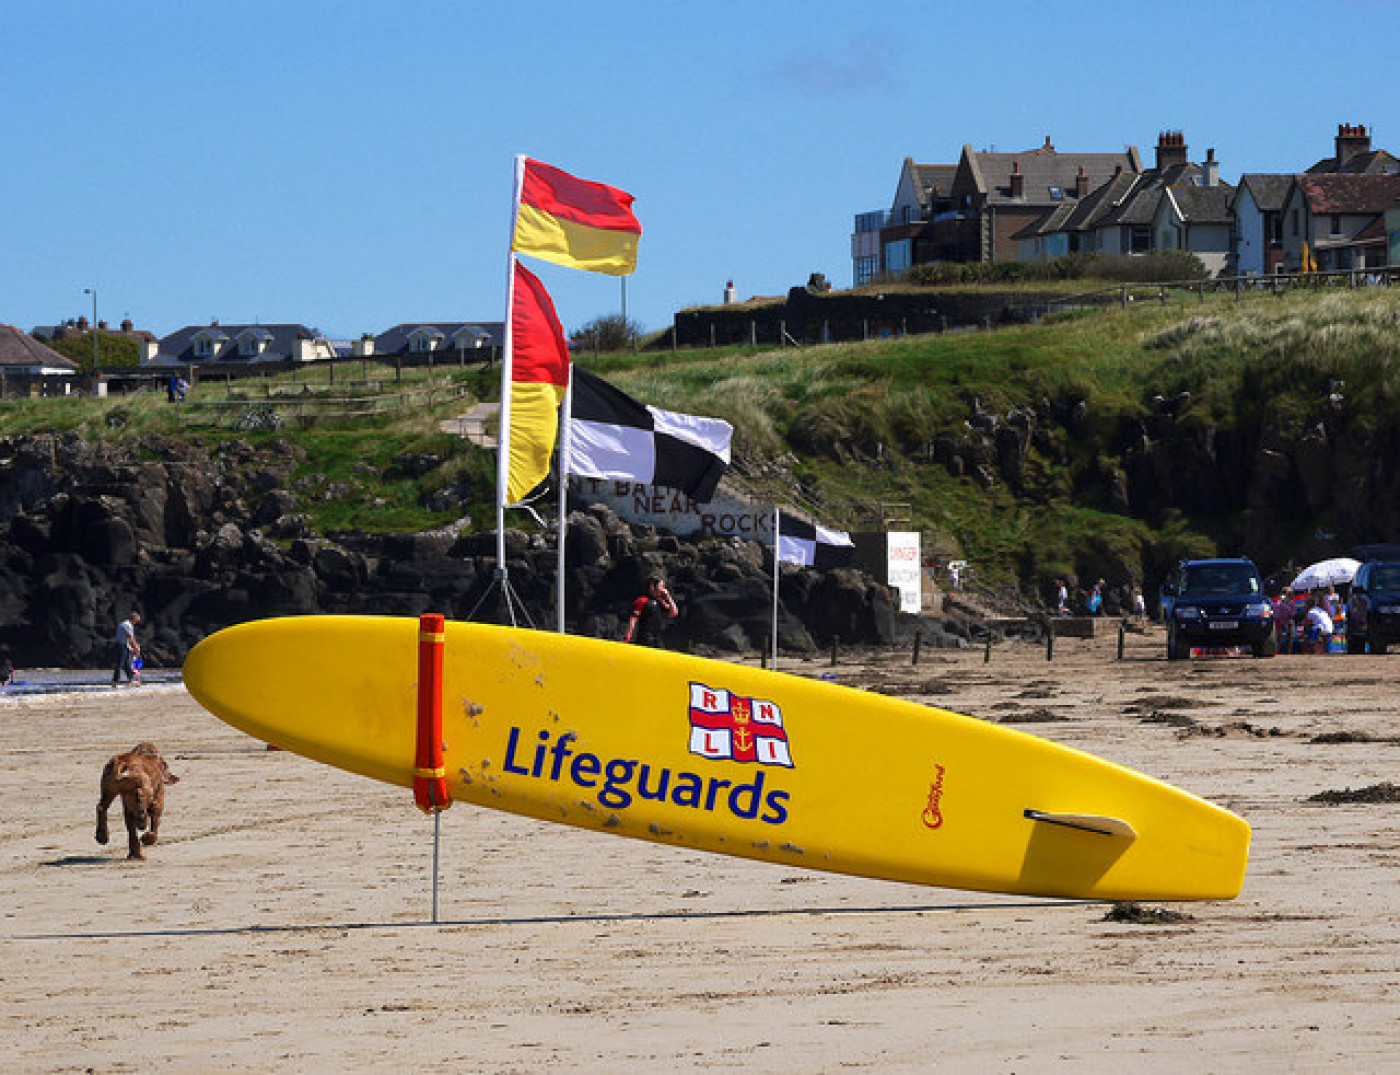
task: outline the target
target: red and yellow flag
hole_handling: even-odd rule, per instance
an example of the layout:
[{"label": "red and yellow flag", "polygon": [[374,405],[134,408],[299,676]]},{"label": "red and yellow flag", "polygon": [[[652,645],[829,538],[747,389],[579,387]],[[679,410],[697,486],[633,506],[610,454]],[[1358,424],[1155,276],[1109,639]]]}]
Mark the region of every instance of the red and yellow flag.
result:
[{"label": "red and yellow flag", "polygon": [[630,275],[635,271],[641,227],[631,208],[634,196],[619,189],[581,179],[548,165],[526,158],[512,249],[516,252],[548,260],[564,266],[618,276]]},{"label": "red and yellow flag", "polygon": [[518,503],[547,476],[559,426],[559,409],[569,381],[570,356],[566,339],[552,302],[542,283],[517,261],[515,265],[514,297],[512,307],[512,376],[510,409],[509,464],[506,504]]}]

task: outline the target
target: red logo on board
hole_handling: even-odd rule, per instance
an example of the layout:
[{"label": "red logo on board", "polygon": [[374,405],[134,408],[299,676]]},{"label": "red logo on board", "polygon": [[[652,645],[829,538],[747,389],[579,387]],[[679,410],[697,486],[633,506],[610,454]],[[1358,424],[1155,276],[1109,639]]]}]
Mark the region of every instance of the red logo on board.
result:
[{"label": "red logo on board", "polygon": [[941,827],[944,820],[940,806],[943,792],[945,769],[942,765],[936,765],[936,777],[930,787],[927,803],[922,813],[921,818],[925,826],[931,829],[937,829]]},{"label": "red logo on board", "polygon": [[723,760],[795,768],[780,708],[775,702],[738,696],[723,688],[715,688],[691,681],[689,714],[690,728],[690,752],[715,760]]}]

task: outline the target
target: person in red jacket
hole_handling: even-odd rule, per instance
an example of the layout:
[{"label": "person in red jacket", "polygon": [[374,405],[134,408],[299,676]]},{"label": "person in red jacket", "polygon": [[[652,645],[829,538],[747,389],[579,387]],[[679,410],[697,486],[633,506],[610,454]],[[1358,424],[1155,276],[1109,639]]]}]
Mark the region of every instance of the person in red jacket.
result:
[{"label": "person in red jacket", "polygon": [[662,648],[662,633],[669,620],[678,616],[677,605],[667,589],[664,579],[658,576],[650,576],[646,581],[646,592],[634,601],[624,641]]}]

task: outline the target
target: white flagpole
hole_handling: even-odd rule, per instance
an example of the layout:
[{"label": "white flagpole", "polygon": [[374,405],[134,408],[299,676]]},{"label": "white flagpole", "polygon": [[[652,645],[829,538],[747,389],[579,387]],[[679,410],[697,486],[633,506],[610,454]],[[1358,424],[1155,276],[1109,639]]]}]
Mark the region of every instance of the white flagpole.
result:
[{"label": "white flagpole", "polygon": [[771,669],[777,672],[778,658],[778,618],[780,562],[780,514],[778,506],[774,504],[773,511],[773,579],[771,639]]},{"label": "white flagpole", "polygon": [[559,487],[557,567],[556,591],[557,633],[566,633],[565,603],[566,536],[568,501],[569,464],[572,435],[571,413],[573,396],[573,366],[570,360],[565,396],[560,411],[561,424],[557,466]]},{"label": "white flagpole", "polygon": [[504,579],[506,570],[504,524],[510,465],[511,392],[513,373],[513,320],[516,256],[513,245],[518,216],[526,157],[519,154],[515,159],[507,281],[506,308],[503,339],[501,397],[499,415],[498,446],[498,479],[496,520],[497,576]]}]

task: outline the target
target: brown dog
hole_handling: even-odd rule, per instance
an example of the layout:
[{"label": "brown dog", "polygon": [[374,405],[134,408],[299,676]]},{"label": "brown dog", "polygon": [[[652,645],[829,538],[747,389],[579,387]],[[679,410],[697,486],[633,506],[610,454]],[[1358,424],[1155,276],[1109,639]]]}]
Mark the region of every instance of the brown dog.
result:
[{"label": "brown dog", "polygon": [[[129,858],[144,859],[141,844],[152,845],[157,842],[159,825],[164,806],[165,785],[177,783],[179,778],[172,774],[157,748],[150,742],[139,743],[131,752],[116,755],[109,759],[101,773],[101,794],[97,807],[96,841],[105,845],[109,839],[107,812],[112,801],[120,795],[129,841]],[[149,831],[143,836],[138,835],[149,826]]]}]

